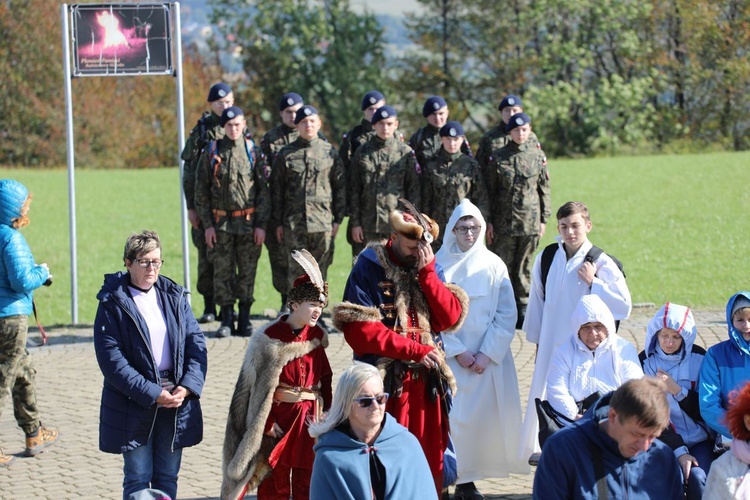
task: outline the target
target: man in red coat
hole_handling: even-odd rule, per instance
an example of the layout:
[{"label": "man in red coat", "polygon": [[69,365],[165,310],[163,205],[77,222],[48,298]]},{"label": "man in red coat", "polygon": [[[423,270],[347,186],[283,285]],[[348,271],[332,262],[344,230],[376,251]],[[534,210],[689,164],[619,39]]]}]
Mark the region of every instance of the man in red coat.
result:
[{"label": "man in red coat", "polygon": [[444,283],[442,271],[436,262],[429,242],[437,236],[438,225],[423,214],[397,211],[390,214],[392,232],[389,240],[373,242],[360,254],[347,282],[343,302],[334,308],[334,323],[344,334],[346,340],[353,350],[355,359],[375,364],[385,369],[385,390],[391,395],[385,408],[420,441],[431,469],[439,496],[443,485],[443,454],[448,444],[448,418],[445,396],[448,388],[455,390],[455,380],[444,359],[439,334],[459,329],[468,310],[468,299],[464,291],[455,285]]}]

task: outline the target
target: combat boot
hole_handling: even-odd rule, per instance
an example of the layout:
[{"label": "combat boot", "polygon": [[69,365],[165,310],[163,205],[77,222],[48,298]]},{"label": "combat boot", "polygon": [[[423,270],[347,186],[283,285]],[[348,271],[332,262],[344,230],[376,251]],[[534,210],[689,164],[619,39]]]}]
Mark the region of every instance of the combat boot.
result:
[{"label": "combat boot", "polygon": [[197,320],[201,324],[209,323],[216,320],[216,307],[212,296],[204,296],[204,311],[202,316]]},{"label": "combat boot", "polygon": [[53,428],[47,428],[40,424],[39,428],[34,433],[26,434],[25,443],[26,447],[24,452],[25,456],[30,457],[34,456],[40,453],[48,446],[54,443],[58,437],[58,431]]},{"label": "combat boot", "polygon": [[250,311],[252,302],[239,302],[239,313],[238,318],[237,331],[232,335],[243,337],[247,337],[251,336],[253,329],[250,319]]},{"label": "combat boot", "polygon": [[15,459],[15,457],[10,455],[5,455],[2,450],[1,448],[0,450],[0,467],[6,467],[10,465]]},{"label": "combat boot", "polygon": [[229,336],[234,332],[233,323],[233,305],[229,305],[227,306],[221,306],[220,314],[221,318],[221,324],[219,328],[216,332],[216,338],[224,338]]}]

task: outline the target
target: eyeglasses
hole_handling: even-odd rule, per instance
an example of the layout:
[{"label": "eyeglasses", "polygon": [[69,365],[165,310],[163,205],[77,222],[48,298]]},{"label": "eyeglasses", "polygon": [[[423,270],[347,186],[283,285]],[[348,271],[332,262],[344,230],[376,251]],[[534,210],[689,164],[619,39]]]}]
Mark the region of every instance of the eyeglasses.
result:
[{"label": "eyeglasses", "polygon": [[361,408],[367,408],[371,406],[373,402],[377,402],[378,405],[384,405],[387,401],[389,397],[389,393],[382,393],[375,396],[370,397],[364,396],[356,398],[353,401],[358,403]]},{"label": "eyeglasses", "polygon": [[140,268],[147,268],[151,265],[156,269],[160,268],[164,262],[162,259],[155,260],[139,259],[137,258],[133,260],[136,262]]},{"label": "eyeglasses", "polygon": [[459,227],[455,227],[455,229],[454,229],[458,234],[465,235],[470,231],[473,235],[477,235],[480,231],[481,230],[481,226],[463,226]]}]

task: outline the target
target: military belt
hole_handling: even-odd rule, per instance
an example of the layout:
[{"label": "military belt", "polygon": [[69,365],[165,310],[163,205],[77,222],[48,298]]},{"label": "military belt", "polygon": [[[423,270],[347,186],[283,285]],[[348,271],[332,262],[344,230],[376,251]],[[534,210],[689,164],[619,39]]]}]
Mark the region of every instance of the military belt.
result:
[{"label": "military belt", "polygon": [[255,208],[248,208],[243,210],[229,211],[229,212],[222,210],[216,209],[212,209],[212,212],[217,223],[220,217],[229,217],[233,218],[238,217],[244,217],[248,220],[250,220],[250,216],[255,212]]}]

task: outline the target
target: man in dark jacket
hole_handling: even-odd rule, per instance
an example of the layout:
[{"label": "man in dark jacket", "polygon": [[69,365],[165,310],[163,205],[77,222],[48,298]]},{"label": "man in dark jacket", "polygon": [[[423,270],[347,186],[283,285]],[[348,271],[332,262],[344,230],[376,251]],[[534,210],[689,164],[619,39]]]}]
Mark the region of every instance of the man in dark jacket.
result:
[{"label": "man in dark jacket", "polygon": [[566,498],[570,499],[635,498],[682,499],[683,493],[680,468],[672,450],[657,438],[669,422],[669,407],[666,397],[666,386],[660,381],[648,377],[628,381],[615,391],[605,396],[576,423],[556,433],[545,442],[534,480],[533,499]]}]

